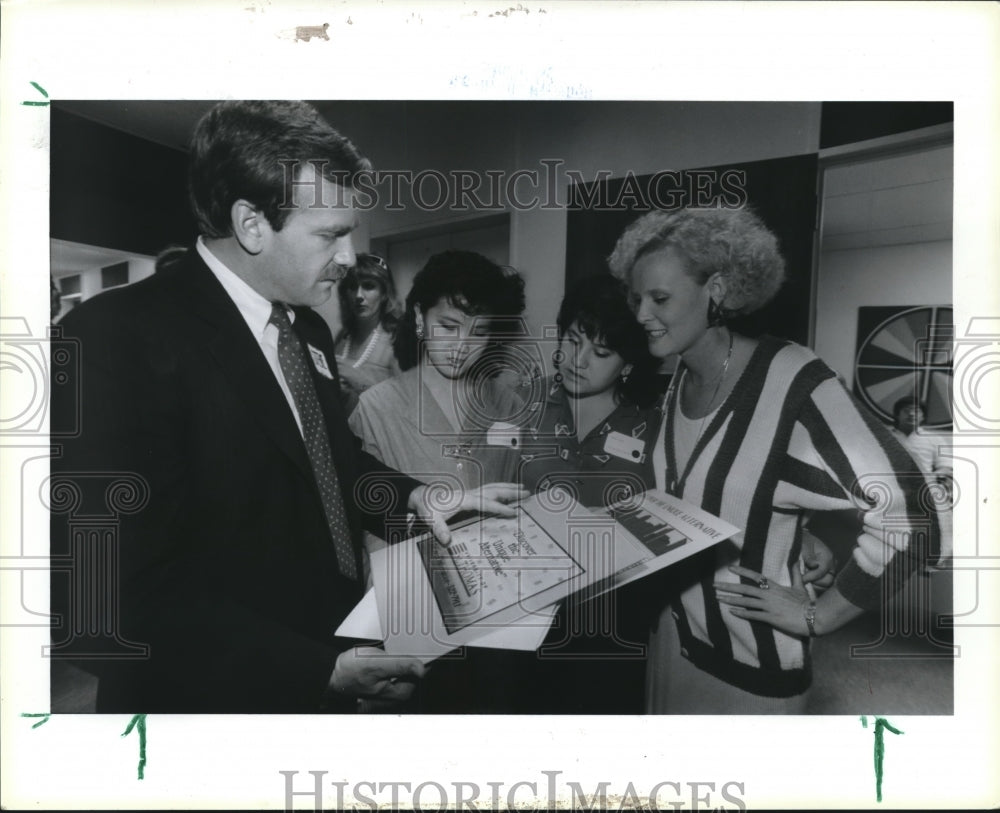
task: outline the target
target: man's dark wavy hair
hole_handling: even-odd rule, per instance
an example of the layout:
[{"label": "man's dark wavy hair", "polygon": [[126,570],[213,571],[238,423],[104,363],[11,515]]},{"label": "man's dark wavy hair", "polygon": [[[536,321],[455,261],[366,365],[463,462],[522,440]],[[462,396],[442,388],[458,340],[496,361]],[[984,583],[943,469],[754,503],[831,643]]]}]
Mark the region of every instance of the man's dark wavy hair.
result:
[{"label": "man's dark wavy hair", "polygon": [[261,211],[275,230],[280,232],[291,209],[287,205],[292,199],[293,183],[308,161],[329,180],[344,186],[352,186],[356,173],[372,167],[351,142],[338,132],[308,103],[297,101],[227,101],[215,105],[198,123],[191,142],[188,180],[190,204],[202,234],[216,239],[232,235],[231,208],[237,200],[244,199]]}]

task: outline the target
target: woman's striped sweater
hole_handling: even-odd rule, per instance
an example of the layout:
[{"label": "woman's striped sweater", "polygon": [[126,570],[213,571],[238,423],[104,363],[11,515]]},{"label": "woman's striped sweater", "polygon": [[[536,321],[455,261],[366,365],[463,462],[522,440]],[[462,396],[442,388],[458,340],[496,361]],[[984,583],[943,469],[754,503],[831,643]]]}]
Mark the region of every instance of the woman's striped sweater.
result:
[{"label": "woman's striped sweater", "polygon": [[[658,625],[673,623],[665,616],[670,611],[676,621],[684,658],[722,680],[756,694],[784,698],[803,692],[811,682],[807,640],[786,634],[764,623],[737,618],[716,600],[711,582],[737,580],[727,569],[735,563],[765,574],[773,582],[789,585],[799,557],[802,525],[811,512],[856,508],[864,523],[851,557],[837,576],[836,587],[853,605],[875,610],[915,569],[937,556],[938,530],[923,476],[886,427],[854,400],[829,368],[807,348],[771,337],[762,338],[738,383],[701,435],[684,472],[675,472],[670,431],[662,432],[667,468],[658,470],[658,486],[744,529],[739,535],[695,559],[673,576],[673,608],[666,607],[652,633],[650,657],[653,675],[678,655],[658,648]],[[675,391],[665,407],[665,426],[670,429],[677,408]]]}]

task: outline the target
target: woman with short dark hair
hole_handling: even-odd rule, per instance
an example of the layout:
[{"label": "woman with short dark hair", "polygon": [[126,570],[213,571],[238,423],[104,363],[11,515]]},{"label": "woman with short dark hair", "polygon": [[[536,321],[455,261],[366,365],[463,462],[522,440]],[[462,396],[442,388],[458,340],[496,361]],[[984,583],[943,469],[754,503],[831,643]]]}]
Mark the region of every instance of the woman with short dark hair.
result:
[{"label": "woman with short dark hair", "polygon": [[[472,491],[492,482],[513,482],[519,460],[519,420],[524,406],[514,391],[497,376],[504,357],[499,338],[509,333],[524,308],[523,279],[514,271],[502,268],[481,254],[467,251],[448,251],[432,256],[415,276],[393,344],[402,372],[364,391],[348,422],[365,450],[387,464],[433,486],[436,481]],[[427,713],[470,713],[509,712],[518,708],[523,696],[518,686],[535,654],[472,649],[463,660],[436,664],[431,680],[420,687],[418,710]]]},{"label": "woman with short dark hair", "polygon": [[[582,281],[565,295],[557,317],[558,347],[552,358],[556,372],[538,387],[540,399],[531,411],[530,436],[525,438],[520,482],[532,492],[558,485],[570,491],[576,500],[587,506],[600,507],[652,486],[651,437],[658,425],[654,409],[663,390],[657,386],[660,361],[649,353],[645,333],[630,310],[624,285],[605,273]],[[628,438],[628,443],[615,443],[619,438]]]},{"label": "woman with short dark hair", "polygon": [[364,448],[386,463],[423,480],[443,473],[456,477],[464,487],[473,489],[494,481],[513,481],[518,459],[516,444],[502,442],[513,438],[521,406],[518,396],[495,378],[500,334],[524,309],[523,279],[514,272],[506,271],[479,253],[464,251],[448,251],[432,256],[414,278],[394,339],[393,348],[402,373],[365,390],[350,418],[351,429],[363,440]]},{"label": "woman with short dark hair", "polygon": [[[532,492],[559,489],[567,491],[582,505],[599,509],[654,487],[651,451],[659,424],[658,405],[663,392],[657,372],[661,362],[649,353],[646,336],[629,307],[625,285],[606,273],[582,280],[565,294],[556,319],[558,344],[553,356],[554,374],[533,386],[535,400],[529,400],[520,472],[521,483]],[[532,671],[536,712],[552,714],[625,714],[642,712],[643,663],[641,653],[644,613],[640,584],[597,596],[603,585],[593,585],[564,603]]]}]

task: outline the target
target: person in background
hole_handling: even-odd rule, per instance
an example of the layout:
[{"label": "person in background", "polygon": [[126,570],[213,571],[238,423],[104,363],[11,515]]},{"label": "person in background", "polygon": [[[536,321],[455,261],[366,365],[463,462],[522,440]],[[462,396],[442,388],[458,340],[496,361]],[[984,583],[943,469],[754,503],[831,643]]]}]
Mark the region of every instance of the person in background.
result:
[{"label": "person in background", "polygon": [[377,254],[358,254],[355,266],[349,269],[338,285],[338,294],[342,327],[335,340],[335,351],[347,415],[356,407],[359,395],[371,386],[399,372],[392,348],[392,338],[402,310],[397,300],[393,276],[386,261]]},{"label": "person in background", "polygon": [[155,258],[154,267],[154,272],[159,273],[164,271],[173,265],[184,259],[188,251],[188,247],[177,245],[170,245],[160,251]]},{"label": "person in background", "polygon": [[944,454],[948,449],[947,436],[920,431],[924,422],[925,410],[923,406],[915,397],[907,396],[896,401],[893,407],[894,424],[891,430],[895,436],[911,455],[922,471],[931,478],[940,481],[950,481],[953,468],[948,457]]},{"label": "person in background", "polygon": [[950,439],[949,435],[929,432],[922,429],[926,412],[924,406],[914,396],[907,396],[895,401],[893,408],[894,424],[890,430],[911,456],[925,476],[932,489],[932,494],[939,506],[939,519],[942,533],[941,562],[950,557],[952,550],[952,521],[951,504],[953,497],[953,467],[950,452]]},{"label": "person in background", "polygon": [[[809,638],[833,631],[868,609],[874,609],[938,548],[938,526],[919,503],[916,465],[883,425],[858,405],[829,368],[808,349],[782,339],[739,335],[727,324],[731,316],[753,312],[772,298],[782,284],[785,268],[775,237],[749,209],[653,211],[639,218],[622,233],[608,261],[613,274],[628,283],[632,306],[654,357],[680,356],[669,388],[652,458],[657,486],[743,529],[734,537],[674,568],[651,631],[646,684],[646,710],[650,713],[801,713],[811,681]],[[854,508],[863,522],[851,555],[831,588],[814,600],[805,588],[798,563],[803,525],[812,512]],[[886,515],[900,524],[891,535],[882,527]]]}]

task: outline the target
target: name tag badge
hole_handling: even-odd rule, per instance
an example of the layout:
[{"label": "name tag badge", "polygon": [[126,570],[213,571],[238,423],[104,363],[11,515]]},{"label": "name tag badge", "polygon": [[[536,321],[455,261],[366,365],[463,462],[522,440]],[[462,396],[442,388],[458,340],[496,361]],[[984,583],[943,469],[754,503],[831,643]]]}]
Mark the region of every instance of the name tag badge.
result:
[{"label": "name tag badge", "polygon": [[606,434],[603,450],[613,456],[633,462],[641,462],[644,457],[644,442],[636,438],[631,437],[616,431]]},{"label": "name tag badge", "polygon": [[495,422],[489,429],[487,433],[487,444],[491,446],[502,446],[512,448],[518,448],[520,443],[520,431],[517,426],[504,422]]},{"label": "name tag badge", "polygon": [[320,374],[329,379],[333,379],[333,375],[323,352],[311,345],[307,344],[310,355],[314,365]]}]

